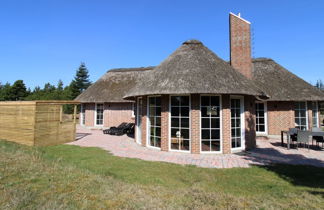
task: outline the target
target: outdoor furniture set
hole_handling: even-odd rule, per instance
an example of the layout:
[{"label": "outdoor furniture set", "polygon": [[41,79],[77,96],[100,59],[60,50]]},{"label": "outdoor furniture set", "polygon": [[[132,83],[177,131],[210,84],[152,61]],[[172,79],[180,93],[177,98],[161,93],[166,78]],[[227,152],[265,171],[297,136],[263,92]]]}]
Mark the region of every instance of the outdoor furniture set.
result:
[{"label": "outdoor furniture set", "polygon": [[135,124],[133,123],[122,123],[117,127],[111,127],[108,129],[103,130],[103,133],[106,134],[115,135],[120,136],[126,134],[134,134],[134,130]]},{"label": "outdoor furniture set", "polygon": [[283,147],[284,143],[284,134],[286,134],[287,138],[287,149],[290,149],[290,144],[294,142],[296,142],[296,146],[298,149],[298,144],[302,144],[303,143],[306,147],[306,143],[308,147],[309,148],[310,137],[313,145],[314,140],[316,141],[316,145],[320,147],[320,143],[322,143],[322,149],[324,145],[324,131],[319,128],[312,128],[312,130],[300,130],[296,128],[291,128],[287,131],[281,131],[281,144]]}]

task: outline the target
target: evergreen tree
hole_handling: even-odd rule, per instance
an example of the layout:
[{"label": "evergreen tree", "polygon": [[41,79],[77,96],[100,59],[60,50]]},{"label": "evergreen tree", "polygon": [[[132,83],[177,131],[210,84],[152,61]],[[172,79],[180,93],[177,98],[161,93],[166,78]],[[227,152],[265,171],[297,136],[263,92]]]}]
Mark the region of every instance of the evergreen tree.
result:
[{"label": "evergreen tree", "polygon": [[63,91],[63,89],[64,85],[62,80],[59,80],[57,86],[57,90],[59,91]]},{"label": "evergreen tree", "polygon": [[74,99],[86,89],[91,85],[91,83],[89,79],[89,75],[88,70],[83,62],[81,64],[76,72],[76,74],[74,78],[70,84],[71,98],[72,99]]},{"label": "evergreen tree", "polygon": [[10,89],[10,99],[8,100],[13,100],[15,101],[20,100],[24,100],[28,95],[28,93],[25,85],[23,81],[24,80],[17,80],[12,86]]},{"label": "evergreen tree", "polygon": [[10,83],[7,82],[4,86],[3,84],[0,91],[0,101],[5,101],[10,100],[11,97],[10,96],[11,87]]}]

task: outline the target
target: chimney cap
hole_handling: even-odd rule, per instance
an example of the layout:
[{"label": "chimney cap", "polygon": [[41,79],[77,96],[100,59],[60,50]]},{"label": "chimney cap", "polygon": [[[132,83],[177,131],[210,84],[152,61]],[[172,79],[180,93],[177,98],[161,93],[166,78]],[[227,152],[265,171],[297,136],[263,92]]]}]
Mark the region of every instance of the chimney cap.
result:
[{"label": "chimney cap", "polygon": [[232,15],[244,21],[249,24],[250,24],[252,23],[246,20],[241,17],[241,13],[238,13],[238,15],[235,14],[231,12],[230,11],[230,15]]}]

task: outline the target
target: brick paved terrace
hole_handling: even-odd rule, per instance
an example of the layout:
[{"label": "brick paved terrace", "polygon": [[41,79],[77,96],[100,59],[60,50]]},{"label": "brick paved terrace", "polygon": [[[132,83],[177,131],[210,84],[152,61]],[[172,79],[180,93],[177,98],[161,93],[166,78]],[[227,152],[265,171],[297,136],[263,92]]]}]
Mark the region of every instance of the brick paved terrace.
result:
[{"label": "brick paved terrace", "polygon": [[104,135],[101,130],[91,130],[80,127],[77,128],[77,141],[68,144],[86,147],[98,147],[108,151],[114,155],[119,157],[136,158],[148,161],[157,161],[188,165],[194,165],[200,167],[215,168],[249,167],[252,165],[265,165],[273,163],[295,164],[310,165],[321,167],[324,167],[324,150],[301,148],[297,149],[293,148],[289,150],[281,146],[279,140],[272,139],[268,140],[257,140],[257,148],[246,152],[231,154],[195,154],[176,152],[166,152],[155,149],[144,147],[135,143],[133,138],[126,136],[128,135],[120,136]]}]

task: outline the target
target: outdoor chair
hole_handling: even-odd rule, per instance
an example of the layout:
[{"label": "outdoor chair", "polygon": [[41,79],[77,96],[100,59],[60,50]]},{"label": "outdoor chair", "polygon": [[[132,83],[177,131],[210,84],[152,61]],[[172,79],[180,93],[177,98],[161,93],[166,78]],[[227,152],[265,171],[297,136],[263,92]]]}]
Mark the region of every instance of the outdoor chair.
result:
[{"label": "outdoor chair", "polygon": [[311,132],[310,131],[306,131],[298,130],[297,135],[297,150],[298,148],[298,144],[304,143],[306,147],[306,143],[308,146],[308,150],[309,148],[309,137],[311,136]]},{"label": "outdoor chair", "polygon": [[296,142],[297,140],[297,135],[298,129],[296,128],[289,128],[289,133],[288,131],[290,138],[291,142]]},{"label": "outdoor chair", "polygon": [[110,134],[118,129],[121,129],[127,125],[127,123],[121,123],[118,127],[112,126],[114,127],[111,127],[108,129],[103,130],[103,133],[106,134]]},{"label": "outdoor chair", "polygon": [[111,135],[115,135],[120,136],[125,134],[129,132],[133,132],[134,128],[134,123],[126,123],[126,125],[120,128],[113,129],[110,133]]},{"label": "outdoor chair", "polygon": [[[316,144],[319,148],[320,147],[319,144],[320,143],[322,143],[322,148],[324,145],[324,137],[322,136],[313,136],[312,141],[312,146],[313,144],[313,140],[317,141],[316,142]],[[312,128],[312,131],[315,132],[321,132],[324,131],[320,128]]]}]

